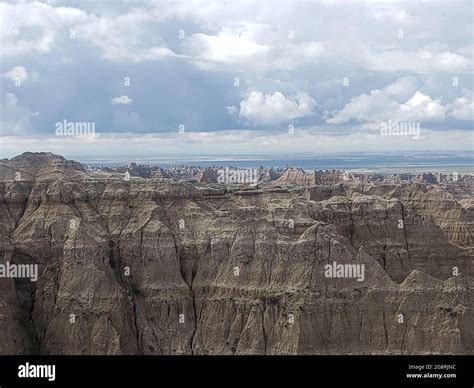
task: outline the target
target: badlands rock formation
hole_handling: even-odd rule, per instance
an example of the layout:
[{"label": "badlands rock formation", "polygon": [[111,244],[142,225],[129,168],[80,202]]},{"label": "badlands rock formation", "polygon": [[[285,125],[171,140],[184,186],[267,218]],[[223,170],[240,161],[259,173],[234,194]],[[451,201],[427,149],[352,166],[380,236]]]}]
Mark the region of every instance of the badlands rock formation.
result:
[{"label": "badlands rock formation", "polygon": [[[161,178],[145,178],[104,171],[87,172],[82,165],[56,155],[27,153],[13,159],[0,161],[0,227],[2,262],[39,265],[39,280],[0,278],[0,354],[417,354],[474,354],[474,280],[472,195],[467,184],[449,191],[443,184],[413,180],[398,182],[364,179],[340,179],[339,173],[315,174],[309,180],[298,170],[282,175],[279,187],[269,184],[254,188],[174,181]],[[364,281],[348,277],[327,277],[326,265],[338,264],[364,266]]]}]

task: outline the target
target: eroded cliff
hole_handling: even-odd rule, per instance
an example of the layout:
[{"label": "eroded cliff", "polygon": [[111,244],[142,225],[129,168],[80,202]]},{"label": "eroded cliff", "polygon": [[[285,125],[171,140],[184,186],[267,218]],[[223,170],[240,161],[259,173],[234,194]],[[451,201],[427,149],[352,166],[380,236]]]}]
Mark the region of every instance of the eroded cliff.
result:
[{"label": "eroded cliff", "polygon": [[[442,187],[420,183],[398,184],[345,182],[305,187],[276,188],[270,185],[253,189],[140,178],[111,173],[87,173],[81,165],[51,154],[26,154],[11,160],[0,161],[0,231],[3,262],[39,264],[39,280],[0,278],[0,354],[375,354],[474,353],[474,343],[472,211]],[[333,263],[363,266],[365,279],[328,277],[325,266]]]}]

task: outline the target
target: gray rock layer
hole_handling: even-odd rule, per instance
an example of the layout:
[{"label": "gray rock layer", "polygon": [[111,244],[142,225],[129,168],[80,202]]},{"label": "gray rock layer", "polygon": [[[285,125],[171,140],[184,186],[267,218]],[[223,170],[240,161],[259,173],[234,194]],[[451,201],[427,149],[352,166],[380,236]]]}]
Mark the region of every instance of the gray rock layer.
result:
[{"label": "gray rock layer", "polygon": [[[36,283],[26,279],[0,279],[0,354],[423,354],[474,354],[474,346],[472,213],[443,188],[418,183],[401,185],[340,183],[334,186],[315,186],[291,190],[258,189],[246,194],[221,187],[132,177],[128,182],[116,173],[104,177],[86,173],[81,166],[50,154],[29,154],[26,158],[0,162],[0,233],[3,262],[38,264],[40,277]],[[335,263],[365,265],[365,280],[325,277],[325,264]],[[18,170],[24,178],[15,180]],[[453,266],[460,270],[453,277]]]}]

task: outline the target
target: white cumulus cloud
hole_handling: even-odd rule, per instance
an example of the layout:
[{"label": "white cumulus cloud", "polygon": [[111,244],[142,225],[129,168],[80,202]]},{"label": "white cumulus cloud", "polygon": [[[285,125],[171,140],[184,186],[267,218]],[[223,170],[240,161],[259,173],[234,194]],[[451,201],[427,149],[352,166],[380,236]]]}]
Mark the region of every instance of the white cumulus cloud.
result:
[{"label": "white cumulus cloud", "polygon": [[[240,104],[239,116],[252,123],[257,124],[265,124],[286,121],[306,116],[311,115],[316,105],[316,101],[310,97],[307,93],[300,93],[293,97],[288,97],[278,91],[271,94],[265,94],[260,91],[252,91],[247,94]],[[237,110],[235,107],[227,107],[228,111],[231,113]]]},{"label": "white cumulus cloud", "polygon": [[457,98],[449,105],[450,111],[449,116],[455,119],[464,120],[474,120],[474,101],[471,94],[471,96],[465,96]]},{"label": "white cumulus cloud", "polygon": [[352,120],[365,123],[374,123],[387,120],[435,121],[445,119],[447,111],[447,107],[443,105],[439,99],[435,99],[416,90],[416,79],[412,77],[403,77],[382,89],[377,89],[373,90],[368,94],[363,94],[353,98],[340,110],[334,113],[332,117],[325,121],[330,124],[342,124],[347,123]]},{"label": "white cumulus cloud", "polygon": [[25,55],[43,54],[48,53],[57,46],[58,39],[61,35],[62,30],[73,27],[75,25],[86,21],[88,17],[87,13],[81,9],[70,7],[55,7],[44,3],[36,2],[14,4],[0,3],[0,20],[2,20],[2,27],[0,30],[0,39],[2,42],[1,56],[10,57]]},{"label": "white cumulus cloud", "polygon": [[245,32],[237,31],[223,30],[218,35],[194,34],[186,41],[186,46],[194,58],[200,60],[213,63],[218,63],[230,65],[242,63],[264,56],[270,50],[266,46],[255,42],[250,35]]},{"label": "white cumulus cloud", "polygon": [[112,102],[112,104],[126,105],[131,103],[133,100],[127,96],[126,95],[122,95],[122,96],[115,97],[111,100]]},{"label": "white cumulus cloud", "polygon": [[3,74],[4,77],[9,79],[15,82],[19,82],[22,83],[28,79],[28,73],[25,67],[21,66],[16,66],[14,67]]},{"label": "white cumulus cloud", "polygon": [[413,120],[418,121],[437,120],[445,118],[447,109],[439,100],[435,100],[419,91],[417,91],[409,100],[399,106],[397,113],[397,116],[402,120]]},{"label": "white cumulus cloud", "polygon": [[78,24],[75,28],[77,39],[85,42],[99,49],[102,57],[112,62],[129,62],[136,63],[173,57],[177,57],[177,55],[165,45],[161,38],[155,32],[157,20],[145,10],[136,8],[126,14],[113,17],[104,16],[90,15],[87,23]]}]

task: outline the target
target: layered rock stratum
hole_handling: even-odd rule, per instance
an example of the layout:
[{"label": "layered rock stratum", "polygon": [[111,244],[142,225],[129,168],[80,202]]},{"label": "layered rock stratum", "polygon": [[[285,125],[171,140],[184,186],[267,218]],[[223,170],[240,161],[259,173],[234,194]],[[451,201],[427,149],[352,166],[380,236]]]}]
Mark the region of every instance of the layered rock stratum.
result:
[{"label": "layered rock stratum", "polygon": [[[167,173],[127,175],[111,170],[89,172],[80,164],[50,153],[27,153],[9,160],[0,160],[1,261],[16,264],[38,264],[39,280],[0,278],[0,354],[326,354],[474,354],[474,284],[472,180],[467,176],[450,183],[433,181],[432,177],[351,177],[334,171],[308,173],[296,168],[274,176],[277,181],[253,187],[172,180]],[[327,277],[325,266],[333,263],[364,266],[365,279]]]}]

